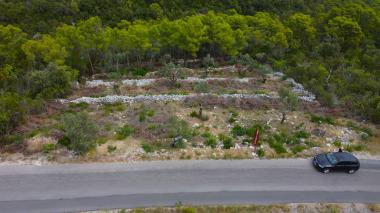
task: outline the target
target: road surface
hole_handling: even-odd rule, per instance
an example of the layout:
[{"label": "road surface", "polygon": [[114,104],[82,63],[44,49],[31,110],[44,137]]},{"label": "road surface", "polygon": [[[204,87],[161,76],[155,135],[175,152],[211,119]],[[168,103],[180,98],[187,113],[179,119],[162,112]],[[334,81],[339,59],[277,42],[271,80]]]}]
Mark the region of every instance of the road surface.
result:
[{"label": "road surface", "polygon": [[380,203],[380,161],[368,160],[361,160],[361,169],[353,175],[342,173],[321,174],[312,168],[310,160],[293,160],[252,160],[230,161],[167,161],[145,162],[126,164],[119,163],[105,164],[75,164],[40,166],[0,166],[0,212],[66,212],[112,208],[130,208],[146,206],[164,206],[173,205],[177,202],[196,204],[231,204],[309,202],[367,202]]}]

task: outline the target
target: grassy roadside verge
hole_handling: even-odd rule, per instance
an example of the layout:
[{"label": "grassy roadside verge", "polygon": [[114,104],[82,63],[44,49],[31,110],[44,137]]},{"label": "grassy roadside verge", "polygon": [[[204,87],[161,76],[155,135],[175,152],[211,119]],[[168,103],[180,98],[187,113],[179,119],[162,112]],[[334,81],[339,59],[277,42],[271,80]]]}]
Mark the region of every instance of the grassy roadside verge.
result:
[{"label": "grassy roadside verge", "polygon": [[210,206],[193,206],[189,205],[183,206],[181,204],[177,204],[176,207],[166,207],[148,208],[126,209],[103,210],[88,212],[80,212],[83,213],[268,213],[303,213],[312,212],[335,213],[358,212],[369,212],[373,213],[380,212],[380,204],[345,203],[292,203],[290,204],[259,205],[250,205]]}]

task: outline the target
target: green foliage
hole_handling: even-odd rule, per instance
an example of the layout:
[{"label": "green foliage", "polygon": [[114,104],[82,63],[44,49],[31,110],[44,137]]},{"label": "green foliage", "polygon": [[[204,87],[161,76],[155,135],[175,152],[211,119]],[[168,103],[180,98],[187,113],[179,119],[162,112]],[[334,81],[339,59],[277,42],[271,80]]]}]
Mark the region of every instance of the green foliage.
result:
[{"label": "green foliage", "polygon": [[143,143],[141,146],[143,150],[147,153],[153,152],[153,148],[151,144],[147,143]]},{"label": "green foliage", "polygon": [[175,116],[174,116],[170,118],[168,122],[165,126],[165,129],[167,133],[167,137],[170,138],[181,137],[187,139],[193,138],[194,132],[186,121],[182,120]]},{"label": "green foliage", "polygon": [[71,92],[72,87],[72,83],[77,75],[77,71],[72,69],[67,66],[59,66],[53,63],[49,63],[44,70],[36,70],[32,71],[29,77],[29,82],[31,82],[31,85],[29,89],[29,92],[32,97],[39,97],[47,99],[56,98],[61,98],[67,95]]},{"label": "green foliage", "polygon": [[258,149],[257,150],[257,155],[259,158],[263,158],[265,155],[265,150],[260,148]]},{"label": "green foliage", "polygon": [[[69,142],[67,146],[77,154],[81,155],[85,154],[96,146],[96,140],[98,133],[98,128],[97,124],[93,121],[87,113],[80,112],[75,114],[69,113],[62,115],[62,121],[63,129],[67,138]],[[62,140],[60,143],[62,144]],[[67,139],[65,142],[66,143]]]},{"label": "green foliage", "polygon": [[116,135],[116,139],[118,140],[122,140],[126,138],[132,134],[134,133],[134,128],[130,126],[127,124],[125,124],[125,125],[117,130]]},{"label": "green foliage", "polygon": [[172,63],[169,63],[165,65],[159,70],[160,76],[166,78],[170,81],[173,86],[177,83],[177,80],[183,76],[182,68]]},{"label": "green foliage", "polygon": [[333,143],[334,146],[340,148],[342,147],[342,144],[340,140],[335,140]]},{"label": "green foliage", "polygon": [[[99,73],[104,73],[113,78],[119,79],[127,75],[137,78],[144,76],[160,58],[169,55],[160,73],[175,85],[184,70],[169,62],[184,58],[184,67],[190,58],[203,59],[203,66],[212,67],[217,60],[236,58],[239,55],[245,58],[243,63],[262,76],[264,83],[266,74],[272,72],[272,67],[295,79],[315,94],[320,103],[327,106],[338,106],[362,118],[380,124],[380,77],[379,73],[380,49],[380,20],[379,11],[380,5],[378,1],[351,0],[343,1],[277,1],[273,0],[233,1],[181,1],[161,1],[157,2],[131,1],[58,1],[28,1],[24,4],[19,1],[0,1],[0,105],[0,136],[9,135],[25,116],[31,113],[42,113],[45,99],[65,98],[71,91],[73,81]],[[284,101],[290,109],[295,109],[296,101],[293,95],[285,95]],[[208,90],[203,86],[196,89],[200,92]],[[9,99],[9,94],[15,97],[14,103]],[[234,122],[237,118],[231,117],[230,122]]]},{"label": "green foliage", "polygon": [[205,142],[204,142],[206,146],[209,146],[213,148],[216,148],[217,144],[217,138],[215,136],[211,135],[207,137],[205,137]]},{"label": "green foliage", "polygon": [[51,143],[47,143],[49,144],[43,144],[42,149],[43,153],[48,154],[52,152],[54,149],[55,151],[55,144]]},{"label": "green foliage", "polygon": [[313,114],[311,114],[311,116],[310,121],[316,123],[320,124],[325,123],[332,125],[335,125],[335,122],[333,118],[331,117],[326,117]]},{"label": "green foliage", "polygon": [[113,104],[107,103],[103,104],[103,106],[102,107],[105,115],[108,115],[116,111],[119,112],[124,111],[125,109],[125,107],[123,103],[119,102],[117,103],[111,103]]},{"label": "green foliage", "polygon": [[298,144],[298,145],[293,146],[290,148],[293,153],[296,154],[300,152],[301,152],[307,148],[306,146]]},{"label": "green foliage", "polygon": [[232,135],[236,137],[237,136],[241,136],[245,135],[246,131],[245,128],[238,124],[237,124],[235,125],[234,125],[231,131]]},{"label": "green foliage", "polygon": [[69,107],[73,109],[79,108],[80,110],[84,110],[88,108],[89,106],[89,104],[84,102],[79,102],[81,103],[71,103],[70,102]]},{"label": "green foliage", "polygon": [[279,90],[279,94],[280,96],[283,100],[285,104],[288,109],[294,111],[298,107],[299,103],[298,104],[298,99],[297,95],[288,89],[284,87],[283,87]]},{"label": "green foliage", "polygon": [[222,140],[223,146],[224,149],[229,149],[235,146],[235,143],[234,143],[232,138],[223,134],[219,134],[218,137],[221,142]]},{"label": "green foliage", "polygon": [[143,104],[140,108],[141,108],[140,112],[139,113],[139,120],[140,122],[144,122],[145,121],[147,117],[151,117],[154,116],[155,112],[153,109],[146,108]]},{"label": "green foliage", "polygon": [[180,213],[197,213],[197,209],[193,207],[181,207],[180,209]]},{"label": "green foliage", "polygon": [[108,145],[107,148],[108,153],[110,153],[110,154],[115,152],[117,149],[117,147],[112,145]]},{"label": "green foliage", "polygon": [[209,91],[209,87],[207,83],[205,82],[198,82],[194,87],[195,92],[200,93],[208,93]]},{"label": "green foliage", "polygon": [[271,148],[274,149],[277,154],[287,153],[287,152],[280,140],[279,141],[273,137],[271,137],[268,139],[268,143]]},{"label": "green foliage", "polygon": [[2,137],[10,133],[17,125],[23,121],[27,112],[26,106],[25,106],[27,103],[22,97],[15,93],[7,93],[1,94],[0,92],[0,142],[2,139]]}]

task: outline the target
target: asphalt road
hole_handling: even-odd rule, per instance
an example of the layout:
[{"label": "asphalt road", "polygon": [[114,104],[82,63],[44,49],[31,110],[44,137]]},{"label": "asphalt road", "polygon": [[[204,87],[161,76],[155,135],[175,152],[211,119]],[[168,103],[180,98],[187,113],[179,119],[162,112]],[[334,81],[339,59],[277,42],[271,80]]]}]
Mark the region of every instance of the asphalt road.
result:
[{"label": "asphalt road", "polygon": [[316,171],[312,166],[310,160],[244,160],[240,161],[174,161],[144,162],[129,164],[77,164],[38,166],[0,166],[0,212],[68,212],[112,208],[129,208],[147,206],[162,206],[173,205],[177,202],[196,204],[232,204],[310,202],[363,202],[380,203],[380,161],[366,160],[361,160],[361,169],[353,175],[338,173],[323,174]]}]

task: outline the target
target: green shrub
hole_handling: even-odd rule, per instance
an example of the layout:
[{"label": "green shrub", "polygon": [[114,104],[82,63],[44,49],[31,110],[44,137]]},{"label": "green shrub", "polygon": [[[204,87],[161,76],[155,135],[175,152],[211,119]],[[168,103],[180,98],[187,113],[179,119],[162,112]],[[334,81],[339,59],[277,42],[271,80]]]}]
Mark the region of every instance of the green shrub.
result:
[{"label": "green shrub", "polygon": [[153,152],[153,146],[151,144],[147,143],[143,143],[141,146],[143,150],[147,153]]},{"label": "green shrub", "polygon": [[99,145],[102,145],[106,143],[107,141],[107,139],[103,137],[100,137],[96,139],[96,143]]},{"label": "green shrub", "polygon": [[337,140],[336,139],[333,143],[333,145],[337,147],[341,147],[342,145],[341,141]]},{"label": "green shrub", "polygon": [[246,135],[250,137],[254,137],[256,133],[256,131],[258,128],[261,134],[265,132],[265,127],[263,125],[259,124],[255,124],[246,129]]},{"label": "green shrub", "polygon": [[283,147],[283,143],[280,142],[275,139],[276,138],[270,137],[268,141],[269,146],[273,149],[274,149],[277,154],[287,153],[286,149]]},{"label": "green shrub", "polygon": [[147,117],[153,117],[155,113],[154,110],[146,108],[144,107],[146,106],[142,106],[141,109],[141,111],[139,113],[139,120],[140,122],[144,122],[145,121]]},{"label": "green shrub", "polygon": [[310,137],[311,135],[310,133],[304,130],[301,130],[296,132],[295,131],[294,136],[299,139],[301,138],[306,139]]},{"label": "green shrub", "polygon": [[58,140],[58,144],[59,144],[68,148],[70,147],[71,141],[70,143],[70,138],[69,138],[66,136],[63,137]]},{"label": "green shrub", "polygon": [[126,138],[132,134],[134,133],[134,128],[129,126],[130,125],[126,124],[123,127],[119,128],[118,132],[117,130],[116,139],[118,140],[122,140]]},{"label": "green shrub", "polygon": [[190,114],[190,117],[197,118],[202,121],[206,121],[210,119],[209,118],[207,115],[202,115],[200,116],[198,112],[194,111],[193,110]]},{"label": "green shrub", "polygon": [[89,104],[85,102],[82,102],[78,103],[71,103],[70,102],[69,107],[73,109],[78,108],[81,110],[84,110],[88,108],[89,106]]},{"label": "green shrub", "polygon": [[25,99],[24,99],[16,93],[6,93],[2,94],[0,91],[0,142],[3,136],[5,136],[13,131],[16,126],[22,122],[23,122],[25,117],[27,113],[27,107],[26,109],[27,104]]},{"label": "green shrub", "polygon": [[34,98],[38,97],[44,99],[63,98],[71,92],[72,88],[72,83],[75,79],[78,73],[78,72],[70,67],[71,66],[58,65],[54,63],[50,63],[42,70],[33,70],[30,74],[26,76],[29,84],[29,95]]},{"label": "green shrub", "polygon": [[325,123],[333,125],[335,125],[335,122],[333,118],[331,117],[317,116],[319,115],[312,114],[311,117],[311,122],[318,123],[320,124]]},{"label": "green shrub", "polygon": [[141,77],[145,76],[148,72],[148,70],[144,68],[138,67],[134,68],[133,68],[130,70],[134,78],[135,77]]},{"label": "green shrub", "polygon": [[197,210],[195,208],[191,207],[183,207],[180,209],[180,213],[197,213]]},{"label": "green shrub", "polygon": [[299,153],[300,152],[301,152],[307,148],[303,145],[297,144],[299,145],[295,145],[290,148],[291,151],[295,154]]},{"label": "green shrub", "polygon": [[237,121],[236,117],[232,117],[232,115],[228,120],[229,123],[233,123]]},{"label": "green shrub", "polygon": [[23,144],[24,140],[24,135],[17,133],[12,135],[7,135],[3,137],[4,142],[5,146],[5,149],[17,148],[19,146]]},{"label": "green shrub", "polygon": [[112,153],[116,151],[117,149],[117,147],[112,145],[108,145],[107,148],[108,153]]},{"label": "green shrub", "polygon": [[260,148],[258,149],[257,150],[257,155],[260,159],[261,158],[265,156],[265,150]]},{"label": "green shrub", "polygon": [[229,149],[235,146],[235,143],[234,143],[232,138],[223,134],[219,134],[219,140],[223,142],[223,148],[225,149]]},{"label": "green shrub", "polygon": [[193,110],[190,114],[190,117],[195,117],[193,118],[198,117],[198,112],[194,111]]},{"label": "green shrub", "polygon": [[244,128],[238,124],[234,126],[231,131],[232,135],[237,136],[242,136],[246,133],[245,128]]},{"label": "green shrub", "polygon": [[121,112],[125,110],[125,107],[123,103],[119,102],[118,103],[114,103],[110,104],[111,103],[105,103],[103,106],[103,110],[105,115],[108,115],[116,111],[117,111]]},{"label": "green shrub", "polygon": [[291,110],[296,110],[299,104],[297,95],[293,92],[287,88],[284,87],[280,89],[279,92],[280,97],[282,98],[285,103],[287,108]]},{"label": "green shrub", "polygon": [[348,152],[359,151],[363,151],[365,148],[366,147],[362,144],[351,144],[353,145],[348,145],[344,147],[344,150]]},{"label": "green shrub", "polygon": [[186,121],[182,120],[175,116],[174,116],[172,117],[171,117],[165,127],[167,134],[167,138],[174,138],[180,136],[186,139],[189,139],[193,137],[194,133],[194,132]]},{"label": "green shrub", "polygon": [[43,144],[42,149],[43,153],[47,154],[53,151],[54,149],[55,151],[55,144],[51,143],[47,143],[49,144]]},{"label": "green shrub", "polygon": [[204,132],[202,135],[203,138],[205,138],[205,145],[207,146],[211,146],[209,147],[215,148],[217,144],[217,138],[209,132]]},{"label": "green shrub", "polygon": [[357,124],[350,121],[345,124],[352,129],[356,131],[366,133],[368,136],[368,138],[365,135],[365,138],[370,139],[369,138],[373,136],[373,132],[370,128],[363,126]]},{"label": "green shrub", "polygon": [[80,113],[74,114],[71,113],[62,115],[62,122],[66,137],[69,139],[69,143],[68,148],[72,150],[77,154],[83,155],[96,146],[96,140],[98,133],[98,128],[97,124],[93,121],[87,113]]},{"label": "green shrub", "polygon": [[195,85],[194,89],[196,93],[207,93],[209,92],[209,88],[207,83],[205,82],[199,82]]},{"label": "green shrub", "polygon": [[124,75],[120,72],[109,72],[107,75],[107,77],[108,79],[117,80],[122,78],[123,76]]}]

